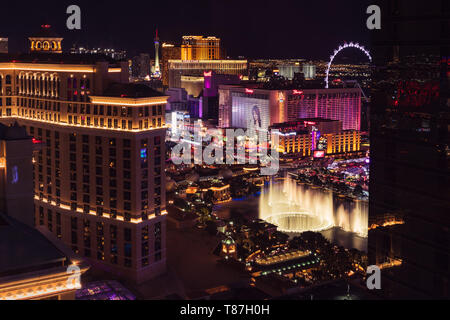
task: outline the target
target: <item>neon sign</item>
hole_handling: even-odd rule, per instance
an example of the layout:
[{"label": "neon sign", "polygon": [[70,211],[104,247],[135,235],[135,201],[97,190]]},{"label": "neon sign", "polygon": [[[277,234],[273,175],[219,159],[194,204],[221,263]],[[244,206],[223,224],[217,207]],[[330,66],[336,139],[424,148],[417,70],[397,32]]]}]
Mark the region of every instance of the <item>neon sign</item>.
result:
[{"label": "neon sign", "polygon": [[249,94],[253,94],[254,92],[255,91],[251,89],[247,89],[246,87],[245,92],[245,93]]},{"label": "neon sign", "polygon": [[293,94],[296,95],[302,95],[303,93],[303,91],[299,90],[293,90]]},{"label": "neon sign", "polygon": [[325,155],[325,151],[319,150],[314,151],[314,155],[313,153],[314,158],[323,158]]},{"label": "neon sign", "polygon": [[311,131],[312,137],[312,143],[311,148],[312,150],[316,150],[317,143],[319,138],[320,138],[321,134],[316,127],[312,127],[312,133]]}]

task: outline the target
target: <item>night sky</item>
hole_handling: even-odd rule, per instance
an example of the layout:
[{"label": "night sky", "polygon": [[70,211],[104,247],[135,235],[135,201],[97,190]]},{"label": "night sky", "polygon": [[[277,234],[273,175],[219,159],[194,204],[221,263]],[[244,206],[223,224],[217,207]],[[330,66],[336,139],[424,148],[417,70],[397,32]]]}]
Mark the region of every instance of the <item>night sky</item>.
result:
[{"label": "night sky", "polygon": [[[356,41],[368,45],[368,31],[365,27],[367,0],[258,0],[231,0],[139,1],[133,0],[115,1],[92,0],[88,1],[11,1],[2,8],[0,23],[0,37],[9,37],[10,52],[27,51],[27,37],[38,29],[43,22],[52,25],[52,29],[64,38],[63,49],[68,50],[74,42],[92,47],[113,47],[126,50],[132,55],[142,52],[149,52],[153,55],[153,40],[155,29],[158,28],[161,41],[180,41],[182,35],[214,35],[220,38],[230,57],[244,56],[248,58],[293,58],[326,59],[337,46],[344,41]],[[66,7],[72,4],[80,5],[82,17],[80,32],[66,29]]]}]

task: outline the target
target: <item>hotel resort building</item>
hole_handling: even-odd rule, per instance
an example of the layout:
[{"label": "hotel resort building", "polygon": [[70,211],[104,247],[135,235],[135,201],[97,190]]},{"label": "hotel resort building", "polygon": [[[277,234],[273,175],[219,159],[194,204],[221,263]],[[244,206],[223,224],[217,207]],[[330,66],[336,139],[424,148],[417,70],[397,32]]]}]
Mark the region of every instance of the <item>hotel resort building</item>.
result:
[{"label": "hotel resort building", "polygon": [[282,156],[309,157],[321,158],[330,156],[339,157],[353,156],[364,153],[361,149],[361,136],[360,131],[354,130],[342,130],[342,122],[337,120],[333,120],[317,118],[306,118],[273,125],[270,127],[273,146],[275,143],[274,139],[278,137],[278,150]]},{"label": "hotel resort building", "polygon": [[219,126],[223,128],[232,127],[248,128],[250,122],[258,124],[259,129],[267,130],[270,125],[291,121],[301,118],[318,118],[340,120],[344,130],[360,130],[361,124],[361,90],[357,88],[315,89],[282,90],[274,89],[263,89],[255,85],[244,86],[240,85],[219,85]]},{"label": "hotel resort building", "polygon": [[[103,270],[141,282],[165,272],[166,264],[165,235],[166,225],[164,151],[165,128],[164,113],[167,97],[145,86],[128,83],[128,67],[126,62],[110,62],[104,57],[62,54],[58,45],[37,51],[38,46],[36,41],[52,43],[61,40],[48,32],[50,27],[44,27],[38,39],[32,39],[30,55],[0,55],[0,122],[7,126],[17,123],[25,128],[35,144],[41,144],[42,148],[33,155],[34,207],[34,224],[46,228],[75,252]],[[20,171],[17,179],[21,179]]]}]

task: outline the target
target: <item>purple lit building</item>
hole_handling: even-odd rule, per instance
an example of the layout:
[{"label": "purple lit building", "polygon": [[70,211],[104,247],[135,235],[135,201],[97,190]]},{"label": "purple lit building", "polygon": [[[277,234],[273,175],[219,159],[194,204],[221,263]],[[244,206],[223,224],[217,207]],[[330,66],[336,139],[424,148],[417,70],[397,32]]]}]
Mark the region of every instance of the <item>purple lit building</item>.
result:
[{"label": "purple lit building", "polygon": [[268,126],[278,123],[293,121],[299,118],[321,118],[341,121],[343,126],[343,130],[360,130],[361,124],[361,92],[359,88],[308,89],[285,90],[265,89],[261,89],[255,86],[251,88],[242,86],[230,85],[221,85],[219,88],[220,103],[219,104],[219,127],[245,127],[247,120],[251,115],[250,108],[259,107],[265,130]]},{"label": "purple lit building", "polygon": [[219,117],[219,85],[232,85],[240,83],[240,78],[238,75],[222,74],[218,74],[212,70],[208,72],[204,72],[203,104],[203,119],[212,119],[217,121]]}]

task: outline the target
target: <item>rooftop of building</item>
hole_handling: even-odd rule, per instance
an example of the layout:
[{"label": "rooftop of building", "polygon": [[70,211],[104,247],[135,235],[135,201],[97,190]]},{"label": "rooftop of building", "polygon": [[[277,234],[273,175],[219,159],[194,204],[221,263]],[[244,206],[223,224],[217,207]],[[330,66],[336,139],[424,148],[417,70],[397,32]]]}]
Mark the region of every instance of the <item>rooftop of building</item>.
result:
[{"label": "rooftop of building", "polygon": [[115,82],[111,83],[103,93],[103,96],[113,97],[134,98],[161,97],[165,95],[153,89],[148,86],[143,84],[129,83],[119,83]]},{"label": "rooftop of building", "polygon": [[9,216],[0,213],[0,276],[5,276],[14,275],[42,270],[50,268],[54,266],[62,266],[67,259],[65,255],[60,251],[44,236],[38,231],[16,220]]},{"label": "rooftop of building", "polygon": [[276,123],[270,126],[271,129],[278,129],[283,132],[289,131],[294,132],[298,134],[305,134],[309,133],[312,126],[320,126],[321,123],[332,123],[332,126],[325,126],[325,128],[329,128],[322,133],[336,133],[347,130],[342,130],[342,120],[336,120],[318,117],[311,117],[309,118],[298,118],[298,119],[281,123]]},{"label": "rooftop of building", "polygon": [[214,36],[210,36],[196,35],[186,35],[181,37],[183,38],[181,39],[188,39],[205,40],[219,40],[221,39]]},{"label": "rooftop of building", "polygon": [[291,90],[293,95],[301,95],[303,90],[323,90],[328,92],[333,93],[333,90],[345,90],[350,91],[360,90],[359,88],[351,87],[331,87],[328,89],[324,88],[325,85],[323,80],[308,80],[296,81],[277,78],[273,80],[265,82],[250,80],[243,81],[239,84],[230,85],[230,84],[219,85],[219,88],[226,89],[234,88],[243,90],[244,89],[260,90],[271,91],[287,91]]},{"label": "rooftop of building", "polygon": [[318,123],[322,123],[326,122],[327,123],[334,122],[338,122],[341,120],[336,120],[318,117],[312,117],[310,118],[299,118],[295,120],[289,121],[286,122],[273,124],[271,127],[286,127],[299,124],[313,125]]}]

